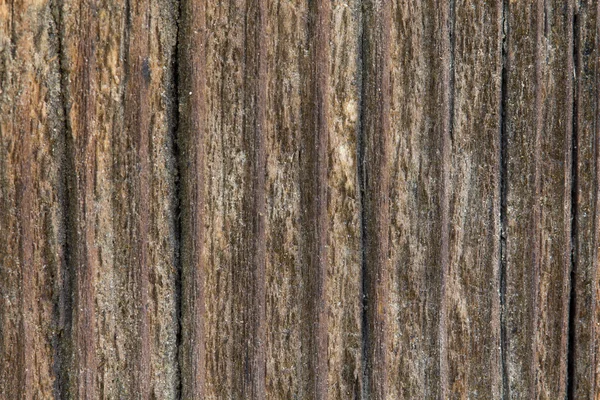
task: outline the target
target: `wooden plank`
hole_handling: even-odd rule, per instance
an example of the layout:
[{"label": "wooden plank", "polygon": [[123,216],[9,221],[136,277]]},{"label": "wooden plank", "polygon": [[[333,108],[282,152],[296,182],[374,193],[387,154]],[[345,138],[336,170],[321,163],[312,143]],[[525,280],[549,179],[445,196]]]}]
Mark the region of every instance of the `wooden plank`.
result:
[{"label": "wooden plank", "polygon": [[565,6],[558,2],[545,3],[541,1],[535,4],[509,3],[507,50],[508,55],[506,122],[507,145],[506,272],[506,312],[508,391],[507,395],[512,398],[561,398],[566,395],[567,339],[571,239],[571,189],[572,83],[573,68],[572,49],[572,5]]},{"label": "wooden plank", "polygon": [[[475,8],[458,2],[437,8],[433,5],[398,5],[396,12],[393,82],[392,119],[393,123],[391,253],[397,269],[392,285],[392,369],[399,365],[401,373],[389,378],[391,397],[462,397],[478,395],[500,398],[500,300],[498,294],[500,209],[499,194],[500,141],[501,39],[502,6],[498,2]],[[470,101],[476,95],[478,102]]]},{"label": "wooden plank", "polygon": [[505,110],[507,170],[506,226],[504,226],[506,238],[505,269],[506,284],[505,293],[504,323],[506,327],[506,367],[508,374],[507,396],[517,398],[533,398],[535,393],[534,334],[533,312],[535,307],[535,296],[537,261],[534,256],[534,247],[540,234],[534,224],[534,213],[536,201],[535,180],[535,149],[537,126],[537,115],[536,52],[538,4],[509,4],[506,27],[507,77],[506,106]]},{"label": "wooden plank", "polygon": [[264,399],[265,393],[266,352],[265,333],[266,296],[265,291],[266,234],[265,230],[266,206],[265,202],[266,190],[266,141],[267,123],[266,119],[267,95],[266,91],[267,77],[266,49],[263,42],[266,36],[267,20],[267,0],[248,0],[240,7],[244,12],[245,19],[243,40],[244,50],[242,59],[244,64],[243,75],[242,111],[240,149],[247,162],[241,178],[240,193],[243,199],[241,211],[238,220],[242,227],[236,234],[238,240],[233,250],[234,263],[232,271],[233,308],[232,313],[236,323],[233,334],[232,371],[232,398]]},{"label": "wooden plank", "polygon": [[388,374],[387,355],[389,343],[389,326],[385,326],[389,304],[389,285],[391,280],[388,254],[389,224],[389,197],[390,109],[391,88],[390,75],[390,49],[391,3],[387,2],[366,1],[363,7],[362,52],[361,130],[358,144],[362,216],[361,221],[363,249],[363,301],[364,305],[363,326],[363,396],[376,399],[383,399],[387,397]]},{"label": "wooden plank", "polygon": [[0,247],[0,397],[18,399],[51,398],[55,395],[54,357],[57,350],[55,336],[60,324],[55,304],[59,297],[60,281],[64,268],[64,226],[61,205],[64,200],[63,171],[64,142],[60,101],[60,82],[56,29],[49,1],[16,1],[0,3],[0,230],[3,238]]},{"label": "wooden plank", "polygon": [[572,223],[573,257],[572,283],[570,313],[569,374],[570,381],[568,394],[570,398],[596,398],[596,367],[597,342],[596,335],[597,307],[596,303],[598,256],[597,250],[598,236],[598,130],[597,120],[598,104],[598,6],[592,2],[577,2],[573,23],[574,35],[574,62],[576,83],[574,88],[573,155],[573,219]]},{"label": "wooden plank", "polygon": [[[183,377],[191,385],[198,385],[188,393],[190,397],[225,398],[232,396],[232,362],[233,336],[239,334],[241,317],[233,314],[233,269],[235,264],[236,234],[242,227],[239,220],[244,197],[249,195],[238,189],[247,164],[242,155],[240,142],[243,110],[243,93],[244,49],[243,44],[245,7],[243,2],[215,3],[190,3],[196,9],[192,12],[182,9],[182,14],[191,13],[187,24],[196,24],[195,28],[182,29],[180,39],[180,60],[191,52],[196,53],[180,66],[188,68],[187,76],[181,72],[180,99],[187,106],[180,108],[180,121],[184,122],[191,117],[197,127],[187,134],[196,143],[180,143],[181,182],[184,193],[186,185],[197,185],[189,195],[183,194],[182,213],[182,257],[188,247],[196,252],[195,260],[190,259],[189,266],[183,257],[182,297],[184,317],[194,321],[195,327],[190,326],[189,346],[194,346],[194,373]],[[186,217],[186,208],[195,209],[194,222],[188,228],[196,237],[185,238]],[[197,275],[193,278],[195,282],[186,295],[186,278],[192,283],[192,273]],[[185,309],[185,302],[192,300],[196,302],[196,308]],[[183,173],[193,158],[196,165],[190,167],[189,175]],[[186,326],[182,326],[185,347]],[[199,309],[200,302],[205,303],[204,310]],[[184,38],[194,39],[184,45]],[[186,184],[187,175],[193,180]],[[183,347],[183,355],[190,351]]]},{"label": "wooden plank", "polygon": [[177,272],[174,265],[176,255],[175,208],[175,172],[173,156],[174,123],[173,76],[171,72],[175,48],[176,28],[173,19],[176,14],[176,4],[169,1],[140,1],[130,1],[127,9],[123,47],[123,131],[125,139],[116,149],[115,158],[124,161],[121,165],[125,180],[121,193],[126,195],[126,210],[116,211],[121,215],[128,215],[118,234],[117,248],[123,264],[117,266],[129,269],[125,283],[127,300],[132,300],[127,318],[131,325],[129,348],[126,352],[130,360],[128,368],[131,378],[130,395],[144,399],[176,396],[178,386],[175,380],[178,374],[177,353],[177,307],[175,295]]},{"label": "wooden plank", "polygon": [[[135,2],[122,4],[82,2],[66,2],[60,10],[64,99],[67,116],[68,221],[69,232],[67,236],[70,273],[64,295],[73,299],[72,307],[67,303],[64,312],[67,317],[60,372],[61,394],[84,398],[109,397],[173,397],[177,391],[177,307],[175,293],[177,274],[175,268],[176,246],[174,208],[175,204],[175,171],[172,154],[174,103],[172,99],[173,74],[169,72],[175,44],[174,5],[166,2],[145,3]],[[106,69],[97,69],[97,61],[104,65]]]},{"label": "wooden plank", "polygon": [[392,333],[388,369],[392,371],[387,396],[394,398],[442,398],[441,376],[440,325],[441,288],[443,274],[441,262],[442,196],[444,162],[442,156],[444,120],[449,116],[441,111],[442,104],[447,103],[444,97],[444,62],[438,51],[445,34],[441,31],[445,24],[444,20],[432,15],[433,3],[411,2],[395,2],[393,11],[391,67],[392,94],[391,102],[390,207],[390,256],[392,264],[391,298],[387,321]]},{"label": "wooden plank", "polygon": [[328,174],[328,205],[327,282],[326,286],[328,319],[328,399],[360,398],[362,389],[361,360],[362,356],[361,316],[362,312],[361,289],[361,244],[358,171],[356,152],[359,123],[359,85],[360,71],[358,63],[359,52],[360,2],[355,0],[337,2],[332,5],[329,61],[330,65],[329,115]]},{"label": "wooden plank", "polygon": [[126,147],[122,149],[124,155],[129,151],[129,157],[117,156],[124,160],[126,185],[125,192],[128,199],[127,206],[130,212],[124,210],[120,215],[134,214],[129,217],[124,231],[126,239],[122,241],[123,245],[123,260],[132,271],[128,281],[131,292],[127,294],[133,302],[132,311],[133,328],[131,332],[131,350],[127,352],[133,363],[128,370],[132,384],[130,395],[145,399],[149,396],[150,369],[149,361],[151,346],[149,339],[148,302],[149,268],[148,264],[149,252],[148,244],[149,238],[149,178],[150,170],[149,159],[150,105],[147,101],[149,94],[148,86],[151,79],[149,65],[149,5],[146,0],[129,2],[126,18],[127,29],[124,46],[124,73],[126,77],[123,102],[124,130],[126,138]]},{"label": "wooden plank", "polygon": [[[67,251],[68,275],[65,296],[69,298],[67,309],[66,335],[63,344],[65,348],[61,381],[62,390],[65,395],[85,399],[97,398],[97,367],[95,339],[96,333],[96,314],[94,306],[95,291],[94,277],[102,267],[98,256],[97,233],[94,222],[97,217],[94,204],[94,193],[95,167],[97,160],[94,112],[96,107],[96,60],[95,47],[96,37],[92,20],[94,4],[93,0],[76,3],[65,3],[61,12],[63,67],[68,66],[63,79],[67,83],[64,88],[67,128],[67,168],[69,172],[67,179],[67,195],[70,200],[67,207]],[[78,12],[69,15],[70,6]]]},{"label": "wooden plank", "polygon": [[[307,28],[310,19],[307,1],[286,2],[278,1],[269,6],[268,49],[268,67],[271,71],[268,84],[269,100],[267,151],[267,283],[266,288],[267,324],[270,328],[267,338],[267,395],[273,398],[301,398],[311,395],[305,381],[310,372],[306,365],[308,353],[303,354],[303,345],[307,344],[307,329],[300,325],[307,323],[303,307],[307,304],[304,294],[308,267],[306,257],[306,237],[299,228],[300,220],[305,226],[312,221],[304,216],[310,205],[306,198],[305,189],[302,184],[313,148],[304,148],[302,143],[305,128],[311,121],[302,97],[313,82],[305,75],[309,57],[304,50],[309,46]],[[302,118],[309,118],[305,123]]]},{"label": "wooden plank", "polygon": [[456,1],[450,10],[451,92],[451,127],[447,168],[449,205],[448,270],[446,280],[446,300],[448,363],[448,391],[451,398],[482,398],[499,399],[502,395],[499,276],[500,263],[500,163],[502,39],[503,5],[501,0],[474,5],[465,1]]},{"label": "wooden plank", "polygon": [[302,83],[300,89],[301,125],[299,135],[299,201],[300,217],[298,223],[298,234],[300,245],[298,257],[302,289],[302,307],[300,324],[301,346],[302,346],[300,379],[302,383],[299,394],[306,399],[321,399],[327,396],[328,381],[327,354],[328,313],[326,308],[327,264],[328,196],[328,147],[330,124],[329,104],[330,76],[329,56],[331,5],[328,0],[319,0],[315,2],[307,2],[307,12],[305,24],[306,47],[309,53],[299,59],[300,74]]},{"label": "wooden plank", "polygon": [[0,4],[0,227],[4,240],[0,249],[0,397],[15,398],[558,398],[594,398],[598,376],[598,203],[598,5],[588,1],[539,0],[533,3],[499,0],[484,3],[419,1],[233,0],[225,3],[200,0],[70,0],[54,2],[16,0]]},{"label": "wooden plank", "polygon": [[[269,88],[273,96],[268,99],[268,108],[277,112],[268,119],[267,142],[267,191],[267,323],[273,333],[267,337],[267,395],[275,397],[325,398],[328,391],[327,341],[328,327],[327,291],[328,189],[328,162],[330,126],[329,103],[330,83],[329,46],[331,10],[328,2],[277,2],[269,10],[269,38],[268,68],[274,72],[269,75]],[[291,47],[283,43],[292,43]]]},{"label": "wooden plank", "polygon": [[206,4],[202,1],[181,1],[181,17],[178,35],[178,47],[179,75],[177,95],[179,99],[179,122],[177,136],[178,164],[180,177],[179,206],[181,215],[180,226],[181,298],[181,339],[179,361],[182,398],[205,398],[205,300],[204,281],[209,265],[205,256],[205,231],[203,226],[208,218],[204,216],[206,198],[205,193],[206,178],[204,161],[206,156],[205,141],[208,136],[206,110],[206,88],[207,73],[206,66]]},{"label": "wooden plank", "polygon": [[[204,249],[188,268],[203,268],[204,277],[196,277],[205,288],[204,338],[196,331],[195,340],[203,340],[206,354],[196,374],[204,374],[205,384],[204,390],[205,397],[226,398],[263,398],[265,390],[265,334],[264,330],[265,310],[265,157],[266,67],[263,43],[266,26],[266,11],[263,0],[205,4],[206,38],[198,38],[191,48],[207,53],[195,55],[196,63],[187,64],[190,77],[197,79],[194,68],[206,68],[206,84],[198,82],[193,89],[181,91],[183,96],[190,96],[190,104],[197,103],[182,112],[191,113],[206,110],[206,121],[198,121],[198,128],[205,132],[200,137],[191,130],[189,138],[195,141],[192,157],[198,157],[195,168],[190,171],[189,179],[205,176],[194,190],[199,199],[202,195],[204,206],[194,212],[206,214],[197,216],[197,239]],[[195,198],[189,197],[188,207],[197,207]],[[203,90],[205,94],[196,96],[194,92]],[[200,318],[190,309],[191,317]],[[203,30],[198,26],[190,32]],[[181,160],[186,164],[189,155]],[[197,24],[198,18],[189,20]],[[191,241],[183,246],[191,246]],[[201,118],[201,114],[192,118]]]},{"label": "wooden plank", "polygon": [[[96,167],[102,171],[107,164],[104,158],[95,156],[98,141],[103,144],[109,141],[106,130],[99,129],[102,133],[96,136],[92,133],[97,126],[94,120],[96,102],[104,105],[97,86],[92,85],[95,79],[96,55],[93,50],[97,25],[90,23],[92,3],[87,2],[82,4],[64,3],[56,11],[60,37],[60,53],[63,107],[65,111],[66,148],[65,161],[65,176],[67,191],[64,205],[67,225],[66,240],[67,264],[59,308],[63,333],[60,337],[60,352],[57,358],[58,393],[62,396],[92,398],[97,396],[96,334],[111,344],[114,332],[107,331],[114,326],[110,321],[101,324],[102,333],[97,331],[94,300],[98,299],[102,312],[106,302],[96,295],[103,291],[94,284],[96,273],[112,271],[112,246],[109,240],[104,240],[96,232],[111,225],[105,224],[113,217],[110,211],[110,200],[106,196],[110,183],[106,182],[102,173],[96,174]],[[70,15],[71,7],[81,13],[77,18]],[[106,357],[111,363],[115,361],[115,357]],[[103,194],[94,197],[94,190]],[[110,236],[112,228],[104,232]],[[94,189],[94,180],[100,183]],[[102,221],[100,226],[96,226],[96,221]]]}]

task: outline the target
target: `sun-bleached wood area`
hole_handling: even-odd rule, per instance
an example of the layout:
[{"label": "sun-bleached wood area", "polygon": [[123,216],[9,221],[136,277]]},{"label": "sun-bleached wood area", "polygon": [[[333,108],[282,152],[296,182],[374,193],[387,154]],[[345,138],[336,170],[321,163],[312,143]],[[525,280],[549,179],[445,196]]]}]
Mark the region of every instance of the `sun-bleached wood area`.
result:
[{"label": "sun-bleached wood area", "polygon": [[600,399],[599,156],[600,4],[585,0],[447,0],[0,0],[0,399]]}]

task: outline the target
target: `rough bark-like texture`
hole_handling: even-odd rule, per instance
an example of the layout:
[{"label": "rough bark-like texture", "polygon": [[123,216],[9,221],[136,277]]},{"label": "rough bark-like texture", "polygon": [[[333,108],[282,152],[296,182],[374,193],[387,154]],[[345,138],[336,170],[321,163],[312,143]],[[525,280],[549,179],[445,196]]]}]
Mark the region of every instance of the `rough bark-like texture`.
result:
[{"label": "rough bark-like texture", "polygon": [[440,312],[442,275],[441,256],[441,197],[443,164],[441,154],[444,134],[442,130],[443,120],[448,118],[448,113],[438,112],[442,101],[443,70],[444,65],[439,53],[441,20],[427,16],[432,3],[410,2],[396,2],[393,10],[391,80],[392,88],[391,111],[392,139],[390,197],[390,252],[394,278],[392,282],[389,321],[392,333],[389,366],[402,372],[393,375],[389,389],[389,397],[414,398],[441,398]]},{"label": "rough bark-like texture", "polygon": [[180,312],[180,338],[178,359],[181,385],[181,398],[204,398],[205,370],[205,299],[204,280],[210,268],[204,251],[206,244],[204,240],[207,236],[204,227],[205,221],[209,220],[204,214],[206,201],[205,184],[211,180],[206,179],[205,158],[208,151],[205,141],[208,137],[206,110],[207,89],[206,82],[206,6],[205,2],[181,1],[178,38],[179,82],[175,93],[179,98],[179,121],[176,147],[177,151],[179,172],[179,210],[178,208],[180,249],[179,260],[180,274],[179,291],[173,296],[179,296]]},{"label": "rough bark-like texture", "polygon": [[573,105],[573,178],[572,229],[573,261],[570,315],[569,370],[572,380],[568,389],[570,398],[596,398],[597,350],[597,331],[598,249],[598,187],[599,182],[598,145],[598,54],[596,49],[599,44],[598,5],[593,2],[581,2],[576,8],[573,22],[575,79]]},{"label": "rough bark-like texture", "polygon": [[499,285],[500,227],[500,115],[502,56],[500,44],[502,35],[502,2],[498,0],[474,5],[467,1],[456,1],[450,12],[451,23],[450,46],[451,57],[450,87],[452,99],[450,106],[451,120],[447,180],[445,185],[449,198],[448,274],[446,280],[445,299],[447,322],[448,390],[452,398],[501,398],[500,309]]},{"label": "rough bark-like texture", "polygon": [[58,311],[61,304],[60,291],[64,266],[64,231],[62,203],[65,199],[63,181],[64,134],[61,123],[62,115],[56,26],[49,3],[42,1],[0,3],[0,233],[0,360],[0,397],[4,399],[15,398],[51,398],[56,392],[55,358],[57,354],[57,342],[62,334]]},{"label": "rough bark-like texture", "polygon": [[163,2],[99,3],[68,1],[55,10],[61,31],[61,58],[66,141],[65,178],[67,183],[66,218],[67,277],[64,284],[65,310],[65,333],[61,341],[59,392],[74,398],[122,397],[142,398],[175,396],[178,388],[176,291],[175,178],[172,137],[174,117],[172,58],[175,45],[175,4]]},{"label": "rough bark-like texture", "polygon": [[506,246],[506,349],[507,395],[512,398],[562,398],[566,395],[569,291],[571,260],[571,177],[573,90],[572,24],[573,14],[572,4],[540,1],[536,3],[509,2],[508,7],[507,57],[506,130],[507,153]]},{"label": "rough bark-like texture", "polygon": [[391,278],[388,250],[389,234],[389,190],[390,116],[390,102],[391,92],[390,69],[391,2],[366,1],[363,6],[362,45],[361,129],[358,143],[359,175],[361,195],[361,221],[363,253],[362,265],[363,293],[363,396],[375,399],[386,399],[389,369],[386,362],[391,331],[386,320],[389,310],[389,297]]},{"label": "rough bark-like texture", "polygon": [[360,70],[358,62],[359,56],[359,43],[356,36],[360,25],[359,2],[355,0],[332,3],[329,38],[330,44],[329,115],[328,167],[328,238],[326,250],[328,261],[326,268],[327,279],[326,292],[326,308],[328,313],[327,342],[328,389],[327,394],[329,399],[359,399],[362,388],[361,354],[362,350],[361,319],[361,246],[358,174],[356,149],[359,124],[359,90]]},{"label": "rough bark-like texture", "polygon": [[0,4],[0,399],[420,399],[596,398],[600,367],[598,243],[600,174],[598,108],[599,4],[583,0],[490,1],[270,0],[10,0]]}]

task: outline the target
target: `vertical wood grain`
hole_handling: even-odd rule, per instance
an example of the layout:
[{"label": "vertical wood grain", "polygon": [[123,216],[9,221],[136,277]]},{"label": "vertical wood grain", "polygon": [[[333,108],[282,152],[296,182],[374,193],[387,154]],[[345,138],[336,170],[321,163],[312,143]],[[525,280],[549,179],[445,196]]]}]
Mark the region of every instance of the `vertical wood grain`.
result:
[{"label": "vertical wood grain", "polygon": [[234,248],[234,262],[232,274],[234,295],[233,300],[233,315],[236,320],[233,339],[232,370],[232,397],[258,399],[265,397],[266,344],[265,339],[265,285],[266,240],[265,226],[266,212],[265,208],[266,142],[267,128],[266,113],[267,101],[266,94],[267,76],[266,49],[264,45],[267,23],[267,0],[247,0],[243,7],[245,15],[244,31],[243,72],[243,108],[241,132],[241,149],[247,161],[246,168],[242,177],[241,188],[244,196],[241,213],[239,219],[244,228],[238,233],[239,241]]},{"label": "vertical wood grain", "polygon": [[[132,271],[130,278],[134,308],[133,313],[134,327],[131,333],[133,337],[132,345],[133,349],[129,355],[133,362],[129,370],[133,384],[131,395],[144,399],[149,397],[150,368],[149,361],[151,346],[149,339],[148,303],[149,265],[148,243],[149,239],[149,178],[150,173],[149,156],[150,115],[151,111],[150,106],[147,102],[149,96],[148,89],[151,77],[149,67],[149,23],[150,19],[148,2],[142,0],[129,2],[126,16],[127,34],[124,45],[126,78],[124,92],[124,131],[128,140],[127,149],[131,152],[130,161],[126,163],[126,177],[128,184],[126,190],[129,199],[129,204],[134,214],[125,233],[131,235],[130,240],[126,241],[125,260]],[[134,168],[129,167],[130,162]]]},{"label": "vertical wood grain", "polygon": [[177,325],[175,289],[177,274],[175,268],[176,245],[174,215],[173,112],[171,64],[175,41],[172,3],[158,1],[114,4],[110,2],[90,3],[65,2],[61,7],[63,92],[67,119],[68,223],[67,245],[70,280],[65,296],[73,296],[72,315],[72,338],[64,338],[64,395],[87,398],[108,397],[126,397],[145,398],[174,396],[178,389],[176,351]]},{"label": "vertical wood grain", "polygon": [[440,51],[443,40],[448,40],[445,21],[430,13],[433,3],[416,2],[396,2],[393,9],[391,79],[392,84],[391,109],[390,197],[390,254],[392,266],[391,296],[387,320],[392,332],[388,369],[391,373],[387,396],[402,398],[442,398],[442,353],[440,345],[441,307],[442,302],[441,291],[443,275],[441,252],[443,170],[445,166],[442,154],[444,139],[444,121],[449,115],[441,111],[447,101],[444,96],[443,86],[446,82],[444,71],[445,66]]},{"label": "vertical wood grain", "polygon": [[[204,166],[199,166],[194,179],[202,175],[207,177],[198,189],[204,191],[205,206],[199,210],[206,213],[198,229],[204,230],[202,262],[205,275],[201,282],[205,289],[205,305],[204,337],[206,356],[203,365],[205,377],[205,396],[211,398],[264,398],[265,388],[265,204],[266,72],[264,40],[267,21],[265,4],[263,0],[206,4],[205,38],[197,43],[206,47],[204,59],[198,59],[206,68],[206,83],[198,90],[205,90],[205,104],[194,105],[197,111],[206,110],[205,138],[196,138],[198,152],[202,152]],[[183,89],[182,95],[194,96],[194,90]],[[189,102],[201,102],[201,98],[192,97]],[[183,112],[195,112],[191,109]]]},{"label": "vertical wood grain", "polygon": [[205,254],[205,211],[205,187],[206,181],[205,158],[206,154],[205,141],[207,136],[206,99],[206,88],[207,74],[205,58],[207,53],[206,46],[206,3],[202,1],[187,0],[181,2],[178,38],[178,76],[179,120],[177,135],[179,178],[180,239],[181,285],[180,297],[181,311],[181,326],[179,352],[178,356],[179,360],[182,398],[196,399],[205,397],[205,298],[204,281],[207,268]]},{"label": "vertical wood grain", "polygon": [[361,313],[362,309],[361,290],[361,258],[360,201],[358,180],[357,147],[360,118],[359,89],[360,71],[358,61],[359,57],[360,1],[351,0],[332,4],[329,63],[331,74],[329,82],[329,99],[328,182],[328,219],[326,308],[329,313],[327,335],[328,399],[360,399],[362,388],[362,375],[361,364],[362,356]]},{"label": "vertical wood grain", "polygon": [[[300,1],[295,3],[275,2],[269,10],[268,42],[272,51],[268,53],[269,89],[268,108],[278,112],[268,119],[267,144],[267,214],[267,322],[272,329],[267,339],[267,394],[276,398],[294,397],[319,399],[328,397],[328,303],[326,299],[328,288],[328,253],[327,248],[329,219],[328,210],[328,177],[330,126],[330,74],[329,51],[331,22],[331,5],[325,1]],[[295,44],[291,48],[282,44],[287,42]]]},{"label": "vertical wood grain", "polygon": [[390,49],[391,3],[385,2],[368,1],[363,4],[362,51],[361,129],[358,145],[361,194],[361,213],[363,253],[363,269],[362,273],[364,306],[363,314],[363,396],[376,399],[383,399],[387,397],[386,391],[389,371],[386,363],[389,341],[389,326],[385,323],[389,305],[390,266],[388,253],[389,227],[389,201],[390,105],[391,90],[390,73]]},{"label": "vertical wood grain", "polygon": [[507,178],[507,231],[506,290],[507,358],[509,377],[509,396],[523,398],[543,398],[564,397],[566,393],[567,373],[568,312],[570,291],[571,243],[571,160],[573,100],[572,17],[572,4],[538,2],[534,5],[509,2],[508,41],[508,103],[506,108],[508,173]]},{"label": "vertical wood grain", "polygon": [[301,63],[302,73],[304,83],[301,89],[302,125],[300,156],[300,204],[302,209],[298,226],[301,239],[301,251],[299,259],[302,270],[303,292],[302,325],[303,359],[302,364],[307,366],[306,376],[302,378],[306,387],[304,397],[312,399],[327,399],[328,380],[327,371],[327,347],[328,313],[326,300],[327,272],[327,231],[329,227],[328,214],[328,150],[330,120],[329,109],[330,71],[328,47],[330,43],[331,2],[327,0],[318,0],[314,2],[308,2],[306,28],[308,55]]},{"label": "vertical wood grain", "polygon": [[582,0],[559,0],[470,2],[347,0],[231,0],[219,3],[202,0],[10,0],[0,6],[0,398],[191,398],[305,398],[309,399],[470,398],[595,398],[598,375],[598,142],[598,4]]},{"label": "vertical wood grain", "polygon": [[496,1],[475,5],[458,0],[453,3],[450,38],[451,56],[451,130],[449,148],[449,162],[444,166],[448,169],[449,213],[448,262],[446,298],[449,397],[456,398],[480,397],[494,399],[501,398],[501,371],[499,271],[500,267],[500,142],[500,116],[502,56],[500,44],[502,37],[502,1]]},{"label": "vertical wood grain", "polygon": [[56,38],[57,28],[54,22],[50,3],[43,1],[13,1],[0,4],[0,229],[2,237],[0,247],[0,397],[20,399],[51,398],[55,393],[54,361],[59,323],[55,304],[59,297],[61,275],[64,269],[64,228],[61,204],[64,198],[64,187],[62,182],[64,146],[60,100],[60,80]]},{"label": "vertical wood grain", "polygon": [[533,317],[535,305],[536,272],[538,268],[534,247],[539,235],[538,228],[534,225],[535,195],[535,149],[537,125],[537,108],[536,55],[538,4],[508,3],[506,43],[507,61],[507,102],[505,110],[507,145],[507,187],[506,266],[506,285],[505,322],[507,335],[506,359],[508,375],[508,387],[507,396],[517,398],[534,398],[535,370],[534,358],[535,346]]},{"label": "vertical wood grain", "polygon": [[[309,290],[307,279],[316,265],[308,263],[306,243],[311,243],[299,228],[301,222],[306,226],[314,220],[307,216],[311,205],[303,183],[315,149],[303,145],[303,134],[317,134],[306,129],[314,121],[310,113],[310,105],[314,99],[309,98],[312,81],[305,68],[310,67],[308,25],[313,17],[309,15],[309,1],[277,1],[270,4],[268,17],[269,21],[267,41],[269,77],[268,86],[268,108],[273,112],[268,115],[267,162],[267,282],[266,289],[267,323],[270,328],[267,338],[267,395],[271,398],[301,398],[312,395],[306,381],[310,373],[307,362],[311,354],[302,352],[307,343],[307,335],[314,321],[306,321],[306,315],[303,311],[307,298],[303,293]],[[319,179],[313,175],[312,180]]]},{"label": "vertical wood grain", "polygon": [[[180,31],[180,58],[191,52],[196,53],[184,64],[191,72],[189,76],[180,78],[196,82],[196,87],[180,86],[179,97],[188,104],[180,109],[180,121],[185,123],[187,117],[198,122],[197,132],[189,132],[189,139],[195,142],[193,147],[185,142],[180,144],[181,185],[199,185],[194,190],[194,197],[185,200],[190,208],[196,208],[195,224],[189,227],[195,229],[195,245],[182,237],[182,253],[186,246],[196,246],[197,258],[188,268],[191,273],[203,273],[196,276],[194,301],[204,303],[204,310],[190,308],[187,317],[195,320],[196,328],[190,332],[190,346],[195,346],[195,375],[188,375],[188,386],[203,383],[195,392],[189,392],[190,397],[223,398],[231,397],[233,367],[232,363],[234,335],[240,335],[241,316],[233,314],[233,280],[234,268],[240,268],[234,258],[237,251],[237,232],[242,228],[240,218],[243,199],[250,195],[240,189],[247,164],[240,142],[242,138],[244,49],[243,44],[245,7],[243,2],[205,2],[192,13],[183,8],[180,12],[189,14],[188,24],[204,24],[188,31],[195,34],[193,48],[190,44],[182,46],[182,41],[188,36],[185,29]],[[184,155],[192,149],[191,156],[199,157],[194,168],[189,173],[194,179],[188,183],[183,173],[188,157]],[[184,290],[186,276],[184,258],[182,302],[190,301]],[[182,203],[182,234],[185,235],[186,218]],[[192,352],[183,345],[181,356],[186,357]],[[182,328],[185,345],[185,324]],[[201,255],[199,245],[203,248]]]},{"label": "vertical wood grain", "polygon": [[[96,209],[94,205],[94,191],[95,171],[91,166],[97,163],[95,122],[96,93],[94,85],[96,76],[96,56],[95,51],[96,33],[92,15],[95,7],[94,0],[77,3],[64,3],[62,13],[67,15],[61,21],[64,38],[62,47],[65,60],[62,65],[68,66],[65,89],[67,132],[67,152],[66,156],[69,173],[67,180],[68,212],[67,240],[69,285],[66,296],[71,297],[72,304],[68,310],[70,323],[67,327],[67,350],[64,355],[69,359],[65,363],[70,373],[66,373],[64,390],[67,395],[87,400],[97,397],[96,379],[97,373],[96,348],[94,340],[96,335],[96,314],[94,304],[96,288],[93,281],[99,267],[98,249],[95,243],[97,238],[95,222],[96,218]],[[78,11],[74,14],[67,14],[71,7]]]},{"label": "vertical wood grain", "polygon": [[575,73],[573,116],[573,166],[574,170],[572,227],[573,263],[570,315],[569,372],[570,381],[569,392],[570,398],[596,398],[597,347],[596,342],[597,279],[598,257],[597,249],[598,233],[598,214],[597,210],[598,192],[598,102],[597,94],[598,86],[598,6],[592,2],[577,2],[573,18],[574,40],[573,52]]}]

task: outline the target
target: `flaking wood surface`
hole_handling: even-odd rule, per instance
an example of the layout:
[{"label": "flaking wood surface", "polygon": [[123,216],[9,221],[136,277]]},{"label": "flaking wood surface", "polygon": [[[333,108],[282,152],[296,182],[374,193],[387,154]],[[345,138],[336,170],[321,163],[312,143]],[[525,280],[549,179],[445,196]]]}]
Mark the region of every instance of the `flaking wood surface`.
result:
[{"label": "flaking wood surface", "polygon": [[600,399],[599,272],[599,111],[600,5],[588,0],[484,1],[380,0],[0,0],[0,399],[521,399]]}]

